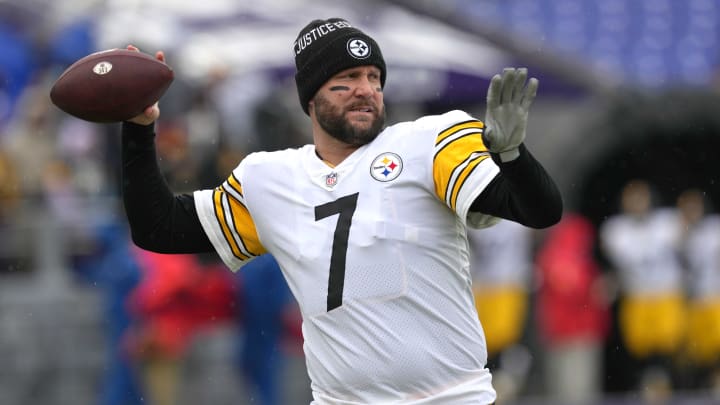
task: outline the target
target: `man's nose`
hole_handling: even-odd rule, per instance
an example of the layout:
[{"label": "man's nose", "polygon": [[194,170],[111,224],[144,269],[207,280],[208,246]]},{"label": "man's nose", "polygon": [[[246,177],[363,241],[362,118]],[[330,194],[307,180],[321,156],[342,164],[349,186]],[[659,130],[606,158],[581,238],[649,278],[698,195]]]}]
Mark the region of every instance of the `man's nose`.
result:
[{"label": "man's nose", "polygon": [[358,83],[355,90],[355,95],[363,97],[368,97],[372,95],[376,90],[374,84],[366,78],[361,78]]}]

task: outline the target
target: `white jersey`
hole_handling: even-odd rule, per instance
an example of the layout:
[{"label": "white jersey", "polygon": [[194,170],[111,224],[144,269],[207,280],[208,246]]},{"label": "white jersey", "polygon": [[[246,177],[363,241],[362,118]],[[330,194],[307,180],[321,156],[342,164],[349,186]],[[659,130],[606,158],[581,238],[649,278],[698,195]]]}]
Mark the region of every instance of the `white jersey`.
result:
[{"label": "white jersey", "polygon": [[691,283],[689,289],[696,299],[716,298],[720,296],[720,215],[708,215],[689,230],[684,245],[684,253],[689,269]]},{"label": "white jersey", "polygon": [[678,253],[680,233],[680,222],[677,212],[672,209],[658,209],[641,218],[625,215],[618,215],[610,218],[601,226],[600,236],[604,251],[619,274],[621,287],[625,292],[635,294],[664,294],[682,291],[683,285],[682,268]]},{"label": "white jersey", "polygon": [[483,124],[463,112],[455,111],[438,116],[430,116],[386,128],[373,142],[360,148],[334,168],[319,159],[312,145],[282,151],[253,153],[244,159],[220,188],[196,192],[194,197],[201,223],[226,265],[238,270],[246,259],[269,251],[277,260],[300,307],[303,318],[304,351],[315,403],[381,403],[431,404],[492,403],[496,397],[486,367],[486,341],[473,303],[466,226],[493,225],[495,218],[469,213],[470,204],[499,172],[481,140]]},{"label": "white jersey", "polygon": [[474,284],[479,287],[508,286],[517,286],[524,289],[529,287],[533,263],[532,238],[531,229],[519,223],[507,220],[503,220],[489,230],[468,230],[471,258],[471,272]]}]

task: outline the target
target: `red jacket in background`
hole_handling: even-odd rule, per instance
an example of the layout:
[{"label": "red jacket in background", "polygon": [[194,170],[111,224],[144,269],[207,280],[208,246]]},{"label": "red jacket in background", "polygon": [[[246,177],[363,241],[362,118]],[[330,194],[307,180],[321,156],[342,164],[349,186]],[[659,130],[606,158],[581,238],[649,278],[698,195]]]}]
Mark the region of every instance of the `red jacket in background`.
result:
[{"label": "red jacket in background", "polygon": [[183,254],[160,254],[138,249],[134,249],[143,273],[140,283],[132,292],[129,299],[130,310],[136,321],[128,343],[133,353],[140,356],[154,354],[168,356],[179,356],[185,351],[195,333],[225,321],[233,321],[236,313],[235,284],[231,273],[220,265],[203,265],[195,255]]},{"label": "red jacket in background", "polygon": [[603,340],[607,335],[610,323],[608,304],[599,269],[593,254],[596,232],[590,221],[576,214],[566,214],[559,223],[549,229],[545,243],[538,253],[536,267],[540,282],[538,294],[538,321],[541,335],[550,345],[580,338],[594,340]]}]

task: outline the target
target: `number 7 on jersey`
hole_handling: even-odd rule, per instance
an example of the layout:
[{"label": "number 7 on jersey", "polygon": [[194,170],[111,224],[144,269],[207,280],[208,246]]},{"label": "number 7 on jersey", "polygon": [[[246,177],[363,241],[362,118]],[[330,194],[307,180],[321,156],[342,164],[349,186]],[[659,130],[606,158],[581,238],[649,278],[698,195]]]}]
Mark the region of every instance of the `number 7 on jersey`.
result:
[{"label": "number 7 on jersey", "polygon": [[352,217],[356,208],[359,193],[355,193],[315,207],[315,220],[318,221],[334,215],[338,214],[337,224],[334,232],[329,271],[327,306],[328,312],[342,305],[342,299],[344,284],[346,260],[350,228],[352,223]]}]

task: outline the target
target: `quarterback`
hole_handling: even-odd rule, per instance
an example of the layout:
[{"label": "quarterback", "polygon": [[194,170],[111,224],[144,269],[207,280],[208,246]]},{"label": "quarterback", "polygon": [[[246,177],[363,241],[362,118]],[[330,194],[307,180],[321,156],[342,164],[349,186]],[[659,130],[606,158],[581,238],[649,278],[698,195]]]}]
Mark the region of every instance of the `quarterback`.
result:
[{"label": "quarterback", "polygon": [[524,145],[528,111],[537,91],[537,79],[528,79],[526,69],[506,69],[491,80],[484,122],[461,110],[386,126],[383,90],[388,72],[379,46],[372,38],[343,19],[314,20],[301,30],[295,43],[296,82],[300,103],[312,124],[313,144],[295,149],[249,154],[217,188],[174,196],[162,178],[156,162],[153,124],[160,114],[156,104],[123,125],[123,197],[135,244],[146,249],[168,253],[216,251],[232,271],[261,254],[270,253],[276,258],[302,312],[305,357],[315,404],[491,404],[497,399],[486,364],[486,343],[473,301],[466,227],[488,227],[505,218],[537,229],[555,224],[562,214],[562,200],[553,181]]}]

